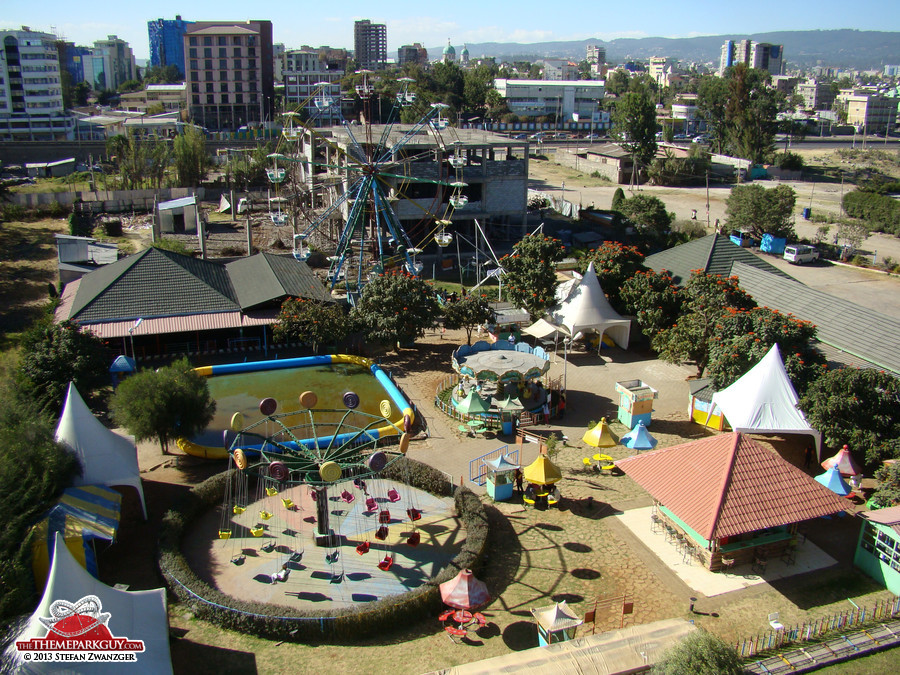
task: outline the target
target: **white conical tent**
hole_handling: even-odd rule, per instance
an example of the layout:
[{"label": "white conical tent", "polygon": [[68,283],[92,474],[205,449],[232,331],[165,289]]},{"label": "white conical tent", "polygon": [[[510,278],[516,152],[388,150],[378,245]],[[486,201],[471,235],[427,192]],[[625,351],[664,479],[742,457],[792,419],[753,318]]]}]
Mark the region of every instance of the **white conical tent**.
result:
[{"label": "white conical tent", "polygon": [[[59,534],[56,536],[51,571],[41,601],[22,632],[15,639],[21,641],[45,637],[47,629],[40,619],[51,618],[50,607],[57,600],[74,604],[87,595],[97,596],[102,606],[102,612],[110,614],[107,626],[113,636],[144,641],[144,652],[137,652],[137,661],[119,669],[124,672],[157,674],[172,673],[165,589],[128,592],[111,588],[93,577],[73,559]],[[17,651],[14,639],[3,656],[3,661],[14,666],[14,671],[20,673],[108,673],[118,670],[106,663],[65,663],[26,662]]]},{"label": "white conical tent", "polygon": [[727,388],[714,394],[711,402],[710,417],[716,406],[720,409],[734,431],[765,434],[792,433],[812,435],[816,440],[817,450],[821,450],[821,433],[811,427],[798,407],[799,399],[784,367],[778,346],[776,343],[759,362],[739,379]]},{"label": "white conical tent", "polygon": [[580,332],[595,331],[601,335],[608,334],[620,348],[627,349],[629,342],[631,321],[622,318],[610,304],[600,285],[592,262],[582,278],[572,289],[560,306],[552,315],[554,323],[563,327],[573,336]]},{"label": "white conical tent", "polygon": [[90,411],[72,382],[70,383],[66,399],[55,434],[56,441],[66,446],[76,454],[83,469],[83,475],[75,478],[75,485],[133,486],[138,492],[145,520],[148,514],[141,481],[136,448],[134,441],[117,434],[103,425]]}]

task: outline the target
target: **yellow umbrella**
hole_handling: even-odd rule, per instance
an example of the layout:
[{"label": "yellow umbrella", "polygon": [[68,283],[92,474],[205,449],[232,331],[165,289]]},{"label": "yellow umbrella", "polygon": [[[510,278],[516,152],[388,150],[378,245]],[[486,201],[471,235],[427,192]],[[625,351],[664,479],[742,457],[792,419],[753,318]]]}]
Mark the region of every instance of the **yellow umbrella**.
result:
[{"label": "yellow umbrella", "polygon": [[605,417],[593,428],[586,432],[581,440],[592,447],[614,447],[618,445],[618,441],[611,431]]},{"label": "yellow umbrella", "polygon": [[524,469],[523,475],[525,482],[541,485],[549,485],[558,482],[562,477],[560,470],[547,456],[542,454],[531,464]]}]

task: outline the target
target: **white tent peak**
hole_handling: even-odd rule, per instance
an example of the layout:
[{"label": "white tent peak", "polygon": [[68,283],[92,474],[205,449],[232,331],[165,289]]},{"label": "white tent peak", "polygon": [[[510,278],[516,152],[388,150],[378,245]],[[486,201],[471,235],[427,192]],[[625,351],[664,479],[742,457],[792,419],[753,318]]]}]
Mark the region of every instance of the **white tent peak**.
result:
[{"label": "white tent peak", "polygon": [[[22,641],[44,637],[48,631],[40,619],[50,617],[50,606],[57,600],[75,603],[87,596],[93,596],[103,615],[108,615],[108,627],[113,636],[144,641],[144,651],[137,654],[137,662],[128,664],[127,673],[163,674],[172,672],[165,590],[123,591],[107,586],[90,575],[72,556],[58,532],[53,543],[53,560],[48,580],[41,601],[16,640]],[[13,672],[28,673],[66,672],[71,673],[113,673],[106,663],[86,663],[70,664],[65,668],[52,668],[53,664],[38,662],[26,662],[18,652],[14,640],[2,656],[4,662],[14,666]]]},{"label": "white tent peak", "polygon": [[624,349],[628,347],[630,332],[630,321],[622,318],[609,302],[597,278],[593,262],[591,262],[581,280],[574,285],[559,307],[552,315],[554,323],[562,326],[573,336],[580,332],[595,331],[601,334],[608,333],[618,346]]},{"label": "white tent peak", "polygon": [[798,407],[799,399],[785,369],[778,346],[774,344],[763,358],[745,374],[730,386],[713,394],[710,415],[717,405],[734,431],[754,433],[799,433],[815,436],[817,447],[821,447],[821,433],[811,427]]},{"label": "white tent peak", "polygon": [[74,480],[75,485],[133,486],[138,492],[145,520],[148,514],[142,486],[136,448],[133,440],[119,435],[105,426],[93,415],[74,385],[70,382],[64,406],[55,433],[56,441],[68,447],[77,457],[83,469],[82,475]]}]

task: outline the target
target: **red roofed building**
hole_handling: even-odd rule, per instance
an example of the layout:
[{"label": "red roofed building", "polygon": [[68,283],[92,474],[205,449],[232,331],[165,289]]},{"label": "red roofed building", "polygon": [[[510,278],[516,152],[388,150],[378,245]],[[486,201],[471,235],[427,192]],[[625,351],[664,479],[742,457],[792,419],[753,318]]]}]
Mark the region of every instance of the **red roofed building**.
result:
[{"label": "red roofed building", "polygon": [[845,511],[847,501],[818,483],[814,479],[767,448],[741,433],[730,433],[642,454],[617,461],[616,465],[652,495],[657,506],[654,517],[676,539],[694,547],[701,561],[711,570],[785,555],[794,545],[798,522]]}]

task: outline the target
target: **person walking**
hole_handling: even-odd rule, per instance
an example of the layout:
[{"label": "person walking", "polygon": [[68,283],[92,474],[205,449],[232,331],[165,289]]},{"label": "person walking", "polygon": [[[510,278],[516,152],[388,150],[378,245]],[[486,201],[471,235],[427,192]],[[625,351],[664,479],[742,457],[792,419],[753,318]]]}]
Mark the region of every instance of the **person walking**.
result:
[{"label": "person walking", "polygon": [[517,468],[514,474],[514,478],[517,494],[523,494],[524,491],[523,486],[523,473],[521,469]]},{"label": "person walking", "polygon": [[813,444],[807,444],[804,455],[804,468],[807,469],[811,466],[811,464],[814,452]]}]

